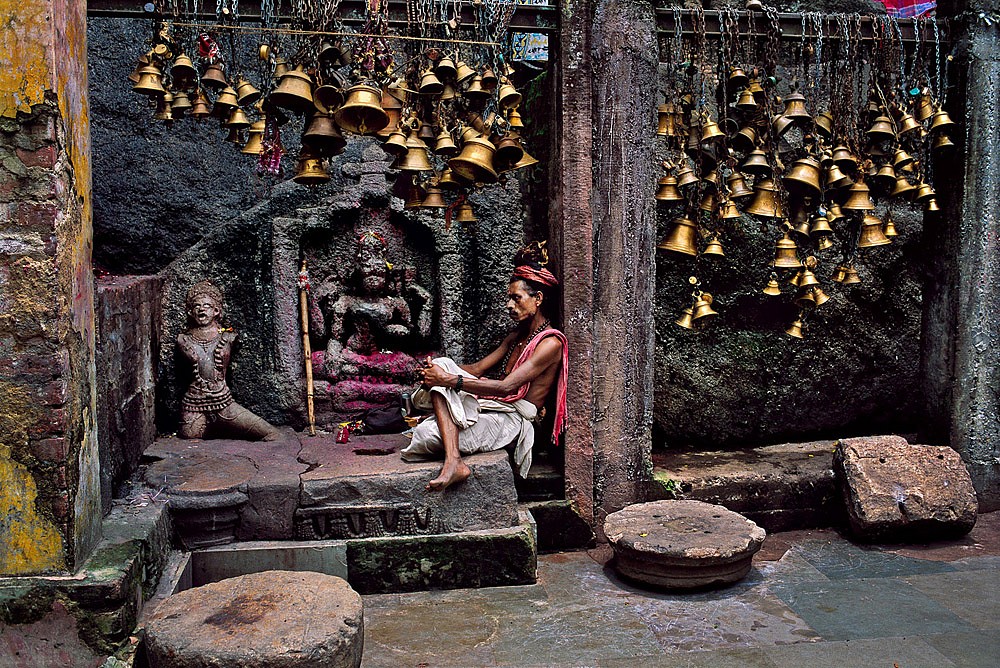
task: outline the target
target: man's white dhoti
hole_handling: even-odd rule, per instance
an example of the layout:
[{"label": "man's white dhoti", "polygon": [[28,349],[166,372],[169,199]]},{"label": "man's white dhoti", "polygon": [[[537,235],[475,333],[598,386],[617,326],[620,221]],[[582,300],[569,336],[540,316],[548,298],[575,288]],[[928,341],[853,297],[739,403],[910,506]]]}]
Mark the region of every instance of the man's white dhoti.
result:
[{"label": "man's white dhoti", "polygon": [[[431,393],[436,392],[446,400],[451,419],[458,426],[459,450],[464,455],[498,450],[514,444],[514,459],[521,477],[526,477],[531,465],[534,436],[533,424],[537,416],[536,405],[523,399],[511,403],[487,399],[480,399],[467,392],[436,386],[429,390],[419,389],[412,397],[414,405],[423,410],[433,410]],[[417,461],[439,456],[445,451],[436,417],[430,417],[414,427],[412,442],[400,452],[404,461]],[[442,357],[431,362],[449,373],[475,378],[450,359]]]}]

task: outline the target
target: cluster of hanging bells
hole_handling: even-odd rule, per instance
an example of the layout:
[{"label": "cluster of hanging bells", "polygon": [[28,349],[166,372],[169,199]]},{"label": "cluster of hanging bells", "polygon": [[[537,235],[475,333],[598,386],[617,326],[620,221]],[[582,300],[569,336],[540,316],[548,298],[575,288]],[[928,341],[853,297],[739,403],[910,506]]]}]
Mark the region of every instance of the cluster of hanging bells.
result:
[{"label": "cluster of hanging bells", "polygon": [[[865,149],[857,153],[838,137],[835,120],[829,113],[809,114],[806,97],[795,91],[780,100],[782,114],[767,117],[767,91],[756,71],[752,76],[734,67],[724,83],[733,113],[722,125],[703,111],[694,109],[693,95],[683,95],[658,107],[657,135],[666,141],[671,159],[663,163],[666,173],[659,179],[654,199],[684,210],[673,218],[659,249],[686,256],[723,257],[722,233],[745,213],[775,225],[783,232],[777,241],[764,294],[774,296],[783,294],[778,272],[787,273],[800,314],[784,333],[802,339],[804,323],[811,311],[831,299],[819,283],[816,254],[838,246],[833,239],[841,238],[844,259],[836,265],[830,280],[843,285],[857,284],[861,280],[853,263],[856,250],[889,245],[898,232],[890,215],[884,221],[876,215],[875,199],[911,201],[931,212],[939,211],[934,188],[924,180],[925,169],[913,155],[923,155],[927,141],[931,155],[941,155],[954,147],[948,135],[955,125],[926,90],[913,98],[910,112],[898,104],[870,104]],[[799,128],[805,140],[795,152],[782,139],[794,128]],[[693,305],[675,322],[682,327],[695,330]]]}]

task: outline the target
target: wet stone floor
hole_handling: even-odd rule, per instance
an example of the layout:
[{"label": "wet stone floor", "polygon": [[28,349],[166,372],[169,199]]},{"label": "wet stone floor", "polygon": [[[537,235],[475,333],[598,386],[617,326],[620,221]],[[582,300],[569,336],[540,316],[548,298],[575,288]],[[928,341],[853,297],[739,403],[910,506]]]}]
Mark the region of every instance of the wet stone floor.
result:
[{"label": "wet stone floor", "polygon": [[982,515],[972,533],[960,540],[926,546],[864,546],[853,544],[833,530],[798,531],[769,535],[746,580],[723,590],[685,594],[648,592],[618,579],[608,564],[608,549],[539,555],[538,584],[529,586],[365,596],[365,667],[444,666],[592,666],[747,667],[928,668],[1000,666],[1000,512]]}]

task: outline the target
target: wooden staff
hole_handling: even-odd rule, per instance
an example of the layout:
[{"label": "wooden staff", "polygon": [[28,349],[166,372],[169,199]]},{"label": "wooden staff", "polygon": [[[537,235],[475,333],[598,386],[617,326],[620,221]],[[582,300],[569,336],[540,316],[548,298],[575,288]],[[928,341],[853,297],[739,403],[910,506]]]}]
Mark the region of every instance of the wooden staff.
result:
[{"label": "wooden staff", "polygon": [[309,284],[306,259],[303,259],[299,275],[299,306],[302,331],[302,338],[305,361],[305,365],[307,388],[307,408],[309,427],[309,433],[312,437],[316,435],[314,407],[314,399],[313,376],[309,330],[308,297]]}]

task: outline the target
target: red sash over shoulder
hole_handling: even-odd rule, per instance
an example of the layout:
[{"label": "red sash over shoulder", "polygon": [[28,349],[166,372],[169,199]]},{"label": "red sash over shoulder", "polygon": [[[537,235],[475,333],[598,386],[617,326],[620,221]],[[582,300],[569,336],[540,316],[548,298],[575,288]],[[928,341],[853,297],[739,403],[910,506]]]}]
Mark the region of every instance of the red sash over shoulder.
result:
[{"label": "red sash over shoulder", "polygon": [[[566,428],[567,410],[566,404],[568,377],[568,345],[565,335],[557,329],[549,328],[541,332],[532,338],[520,355],[511,371],[515,370],[530,358],[539,343],[545,338],[552,336],[557,337],[562,344],[562,363],[558,377],[554,426],[552,438],[552,443],[557,443],[559,437]],[[525,398],[531,383],[525,383],[513,394],[503,397],[499,397],[498,400],[510,403]]]}]

